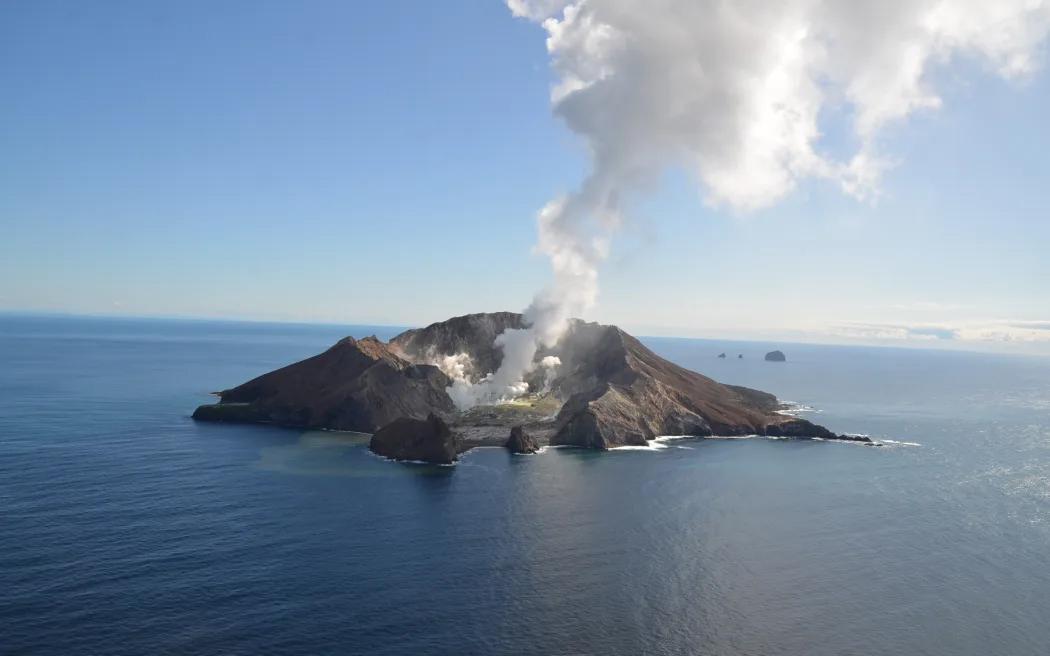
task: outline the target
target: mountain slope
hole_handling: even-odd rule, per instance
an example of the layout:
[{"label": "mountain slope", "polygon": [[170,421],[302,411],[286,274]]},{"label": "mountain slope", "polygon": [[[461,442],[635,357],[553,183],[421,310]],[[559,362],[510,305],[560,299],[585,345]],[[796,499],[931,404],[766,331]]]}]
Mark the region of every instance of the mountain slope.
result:
[{"label": "mountain slope", "polygon": [[220,403],[198,407],[194,419],[210,421],[243,421],[274,424],[283,426],[371,432],[400,417],[424,419],[430,414],[449,415],[455,410],[445,390],[451,381],[435,366],[412,363],[397,355],[385,344],[374,337],[357,340],[348,336],[320,354],[263,375],[236,387],[220,392]]}]

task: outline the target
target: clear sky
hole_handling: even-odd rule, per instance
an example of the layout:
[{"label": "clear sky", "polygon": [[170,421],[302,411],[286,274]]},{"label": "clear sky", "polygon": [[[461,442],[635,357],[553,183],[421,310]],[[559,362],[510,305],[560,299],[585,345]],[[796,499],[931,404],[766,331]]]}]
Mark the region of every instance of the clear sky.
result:
[{"label": "clear sky", "polygon": [[[417,325],[473,311],[524,308],[550,275],[547,260],[533,252],[536,213],[551,197],[574,187],[587,170],[582,145],[550,111],[553,80],[543,30],[494,1],[402,2],[37,2],[5,2],[0,11],[0,310],[235,318]],[[1005,80],[966,59],[942,65],[933,74],[943,105],[917,114],[883,132],[881,148],[895,159],[875,201],[858,201],[827,182],[807,180],[781,203],[744,214],[708,204],[688,175],[673,170],[638,203],[601,268],[599,302],[587,316],[645,334],[925,344],[1050,351],[1050,80],[1046,63],[1023,79]],[[824,146],[832,151],[847,140],[833,112],[824,121]]]}]

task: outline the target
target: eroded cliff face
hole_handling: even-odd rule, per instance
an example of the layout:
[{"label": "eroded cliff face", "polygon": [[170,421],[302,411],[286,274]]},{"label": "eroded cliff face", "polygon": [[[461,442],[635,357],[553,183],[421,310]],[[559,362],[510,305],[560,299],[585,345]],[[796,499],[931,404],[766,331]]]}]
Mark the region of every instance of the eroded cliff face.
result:
[{"label": "eroded cliff face", "polygon": [[[373,337],[357,340],[348,337],[321,354],[277,370],[220,393],[220,403],[198,407],[193,417],[200,420],[271,423],[284,426],[362,431],[383,436],[373,443],[393,458],[446,462],[448,450],[507,443],[508,428],[521,427],[510,445],[518,447],[527,435],[529,451],[547,444],[599,449],[642,444],[660,435],[765,435],[802,438],[866,440],[837,435],[813,423],[778,413],[779,404],[774,395],[742,387],[725,385],[659,357],[635,338],[616,327],[576,321],[555,348],[541,351],[536,358],[557,357],[560,364],[554,369],[537,368],[526,381],[535,393],[508,403],[457,411],[446,391],[452,380],[434,364],[447,357],[466,355],[475,381],[499,367],[501,352],[493,343],[504,330],[526,327],[520,314],[502,312],[462,316],[403,333],[386,344]],[[436,421],[455,437],[451,443]],[[378,430],[404,418],[385,433]],[[412,441],[414,433],[430,438]]]},{"label": "eroded cliff face", "polygon": [[471,361],[475,378],[498,369],[503,354],[494,344],[496,338],[506,330],[524,328],[525,324],[521,314],[509,312],[471,314],[432,324],[424,328],[407,330],[390,340],[389,345],[393,351],[414,362],[424,363],[433,362],[443,356],[467,354]]}]

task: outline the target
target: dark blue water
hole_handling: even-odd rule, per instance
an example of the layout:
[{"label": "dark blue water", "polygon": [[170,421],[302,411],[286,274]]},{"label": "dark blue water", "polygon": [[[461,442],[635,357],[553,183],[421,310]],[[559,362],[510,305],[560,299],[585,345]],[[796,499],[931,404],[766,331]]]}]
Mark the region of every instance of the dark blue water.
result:
[{"label": "dark blue water", "polygon": [[[187,416],[209,393],[320,350],[346,333],[390,335],[381,329],[248,324],[0,317],[0,652],[7,654],[952,654],[1047,654],[1050,637],[1050,360],[989,355],[843,347],[784,346],[790,362],[778,365],[759,360],[769,345],[658,339],[646,340],[659,353],[727,382],[751,385],[821,410],[809,417],[834,429],[920,444],[869,448],[846,444],[757,440],[706,440],[671,443],[668,449],[598,454],[564,450],[517,458],[495,449],[474,451],[452,468],[393,464],[371,457],[358,436],[193,423]],[[745,360],[714,358],[724,350]]]}]

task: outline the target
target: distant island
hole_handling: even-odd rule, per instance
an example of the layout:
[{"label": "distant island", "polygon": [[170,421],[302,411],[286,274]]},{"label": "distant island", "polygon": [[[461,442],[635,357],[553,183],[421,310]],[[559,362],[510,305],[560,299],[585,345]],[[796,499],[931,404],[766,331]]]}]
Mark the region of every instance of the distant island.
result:
[{"label": "distant island", "polygon": [[844,440],[871,443],[867,437],[836,434],[809,421],[781,413],[783,407],[774,395],[740,386],[725,385],[663,359],[618,327],[574,320],[557,347],[536,353],[536,362],[557,362],[553,367],[536,366],[527,377],[528,391],[520,396],[494,403],[458,409],[449,393],[455,378],[469,386],[497,369],[503,354],[495,339],[505,331],[526,328],[522,314],[501,312],[466,315],[405,332],[385,343],[373,336],[362,339],[344,338],[324,352],[218,393],[219,402],[198,407],[192,417],[201,421],[258,423],[305,429],[324,429],[373,433],[369,448],[378,454],[398,460],[451,463],[463,452],[477,446],[506,446],[516,453],[531,453],[546,445],[605,450],[621,446],[643,446],[658,436],[732,436],[755,435],[804,439]]},{"label": "distant island", "polygon": [[779,350],[776,350],[769,352],[765,355],[764,360],[772,362],[785,362],[786,358],[785,354]]}]

